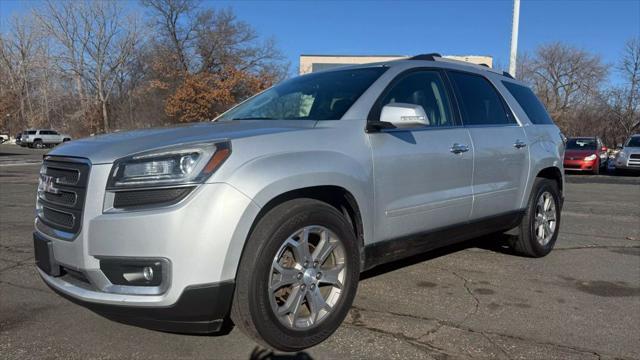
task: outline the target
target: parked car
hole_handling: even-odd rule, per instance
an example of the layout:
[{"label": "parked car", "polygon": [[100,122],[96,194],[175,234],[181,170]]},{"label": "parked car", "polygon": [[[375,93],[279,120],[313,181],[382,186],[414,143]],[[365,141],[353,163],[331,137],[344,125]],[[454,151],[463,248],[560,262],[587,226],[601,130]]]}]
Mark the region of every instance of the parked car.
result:
[{"label": "parked car", "polygon": [[568,139],[565,150],[564,159],[564,166],[565,170],[576,171],[583,171],[590,172],[594,174],[599,174],[601,170],[606,170],[608,160],[606,147],[598,137],[578,137]]},{"label": "parked car", "polygon": [[71,140],[71,137],[69,135],[61,134],[54,130],[46,129],[38,129],[36,130],[28,130],[23,133],[21,139],[21,146],[24,146],[34,148],[41,148],[52,147],[61,143],[66,142]]},{"label": "parked car", "polygon": [[166,331],[205,333],[219,331],[230,314],[235,325],[259,343],[285,351],[294,351],[316,345],[332,334],[343,321],[355,296],[360,272],[384,263],[485,234],[518,228],[511,245],[516,252],[532,257],[543,257],[553,249],[560,225],[564,184],[562,162],[564,138],[528,85],[489,68],[448,60],[431,53],[406,60],[333,69],[290,79],[243,102],[210,123],[110,134],[74,141],[54,149],[45,158],[40,173],[34,239],[36,266],[45,283],[58,293],[111,319]]},{"label": "parked car", "polygon": [[10,140],[10,137],[8,133],[0,133],[0,144],[1,144]]},{"label": "parked car", "polygon": [[634,134],[626,141],[624,145],[618,153],[615,160],[615,165],[616,171],[640,171],[640,134]]},{"label": "parked car", "polygon": [[23,132],[20,132],[16,134],[15,140],[15,144],[18,145],[23,146],[22,143],[21,139],[22,137]]}]

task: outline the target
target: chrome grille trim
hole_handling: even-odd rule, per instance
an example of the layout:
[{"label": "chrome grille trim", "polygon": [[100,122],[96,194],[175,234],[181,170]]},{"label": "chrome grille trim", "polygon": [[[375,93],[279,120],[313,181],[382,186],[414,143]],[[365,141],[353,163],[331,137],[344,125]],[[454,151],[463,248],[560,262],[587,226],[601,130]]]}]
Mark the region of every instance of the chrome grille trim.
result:
[{"label": "chrome grille trim", "polygon": [[40,174],[40,180],[37,198],[37,217],[39,222],[49,228],[55,233],[62,233],[66,235],[58,237],[67,240],[72,240],[80,232],[88,183],[88,179],[91,167],[89,160],[85,159],[45,156]]}]

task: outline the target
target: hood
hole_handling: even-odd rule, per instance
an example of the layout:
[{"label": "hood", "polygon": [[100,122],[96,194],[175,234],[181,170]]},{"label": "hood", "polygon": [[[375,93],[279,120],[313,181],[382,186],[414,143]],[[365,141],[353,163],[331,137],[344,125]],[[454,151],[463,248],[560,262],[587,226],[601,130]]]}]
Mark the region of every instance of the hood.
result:
[{"label": "hood", "polygon": [[565,158],[568,157],[584,157],[588,156],[592,154],[598,154],[597,150],[565,150]]},{"label": "hood", "polygon": [[140,152],[169,146],[189,143],[208,142],[227,139],[231,140],[241,138],[265,135],[269,134],[301,130],[311,128],[315,125],[315,121],[297,120],[244,120],[240,121],[210,122],[163,128],[157,128],[113,133],[71,141],[57,147],[47,154],[54,156],[66,156],[87,158],[94,164],[111,163],[120,158]]}]

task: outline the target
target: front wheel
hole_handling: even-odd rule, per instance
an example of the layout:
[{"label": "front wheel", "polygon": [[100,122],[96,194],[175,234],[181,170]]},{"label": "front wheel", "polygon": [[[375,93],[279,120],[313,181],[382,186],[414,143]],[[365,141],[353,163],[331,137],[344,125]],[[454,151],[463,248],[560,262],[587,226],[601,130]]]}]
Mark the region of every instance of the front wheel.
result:
[{"label": "front wheel", "polygon": [[343,214],[324,202],[310,199],[295,199],[272,208],[258,223],[247,241],[239,266],[231,317],[235,324],[246,334],[259,343],[283,351],[298,351],[315,345],[325,340],[339,327],[346,315],[355,296],[359,274],[359,251],[353,229]]},{"label": "front wheel", "polygon": [[514,251],[523,255],[533,257],[542,257],[547,255],[552,250],[557,239],[560,225],[561,211],[561,195],[556,181],[544,178],[536,178],[534,182],[528,206],[518,229],[518,236],[511,242],[511,246]]}]

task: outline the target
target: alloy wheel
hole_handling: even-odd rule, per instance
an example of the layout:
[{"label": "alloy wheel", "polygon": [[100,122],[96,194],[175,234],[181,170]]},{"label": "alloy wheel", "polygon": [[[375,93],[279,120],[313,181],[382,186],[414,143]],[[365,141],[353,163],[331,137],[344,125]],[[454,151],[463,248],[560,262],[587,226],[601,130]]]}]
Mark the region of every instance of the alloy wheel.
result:
[{"label": "alloy wheel", "polygon": [[536,206],[534,228],[536,239],[540,245],[545,246],[549,243],[555,233],[557,223],[556,216],[556,206],[555,201],[550,192],[546,191],[539,196]]},{"label": "alloy wheel", "polygon": [[302,228],[294,233],[286,239],[274,257],[270,272],[268,288],[270,304],[275,315],[281,323],[289,329],[300,330],[306,330],[315,327],[331,314],[343,293],[343,287],[347,272],[346,253],[341,239],[324,226],[313,225]]}]

